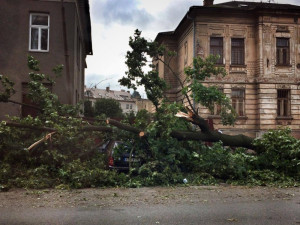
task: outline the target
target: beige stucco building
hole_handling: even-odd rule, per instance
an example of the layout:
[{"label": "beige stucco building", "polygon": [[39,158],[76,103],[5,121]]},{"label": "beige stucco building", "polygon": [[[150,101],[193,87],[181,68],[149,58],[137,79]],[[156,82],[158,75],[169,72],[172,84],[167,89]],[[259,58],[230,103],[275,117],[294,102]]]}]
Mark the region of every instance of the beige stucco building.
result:
[{"label": "beige stucco building", "polygon": [[[221,56],[216,65],[225,68],[228,74],[225,78],[213,77],[204,82],[206,86],[214,85],[219,87],[230,99],[239,116],[234,127],[225,127],[221,125],[217,107],[213,112],[200,106],[200,114],[204,117],[213,119],[214,127],[220,129],[225,133],[237,134],[241,133],[255,137],[269,129],[275,129],[281,126],[289,126],[293,131],[294,135],[300,137],[300,6],[284,4],[278,4],[255,2],[234,1],[214,5],[212,0],[204,0],[204,6],[192,6],[174,31],[159,33],[156,38],[158,42],[177,52],[176,56],[171,61],[171,65],[181,79],[184,79],[184,67],[191,66],[194,57],[206,57],[211,54],[217,54]],[[171,86],[169,97],[173,100],[181,101],[182,97],[177,80],[163,64],[159,62],[158,69],[159,73]]]},{"label": "beige stucco building", "polygon": [[[84,95],[84,77],[86,65],[86,56],[92,54],[91,28],[89,6],[89,0],[1,0],[0,7],[1,20],[0,21],[0,47],[1,51],[0,58],[0,74],[7,76],[15,83],[16,94],[14,94],[11,100],[20,103],[30,103],[26,95],[27,91],[27,84],[29,80],[27,62],[27,55],[31,55],[40,61],[40,69],[42,73],[53,75],[52,69],[57,65],[64,64],[63,76],[56,79],[56,86],[48,86],[53,93],[57,94],[61,102],[67,104],[75,104],[82,100]],[[0,119],[4,119],[6,114],[21,116],[32,112],[31,109],[23,105],[10,103],[0,103]]]}]

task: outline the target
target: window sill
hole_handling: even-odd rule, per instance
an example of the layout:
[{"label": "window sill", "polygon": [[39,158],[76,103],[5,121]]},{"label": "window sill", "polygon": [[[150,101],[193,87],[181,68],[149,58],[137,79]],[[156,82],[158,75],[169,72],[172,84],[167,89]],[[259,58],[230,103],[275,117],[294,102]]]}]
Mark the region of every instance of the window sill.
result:
[{"label": "window sill", "polygon": [[29,52],[42,53],[49,53],[49,50],[29,50]]},{"label": "window sill", "polygon": [[235,68],[245,68],[248,66],[244,64],[243,65],[241,64],[242,65],[237,65],[231,64],[230,67]]},{"label": "window sill", "polygon": [[293,117],[289,116],[278,116],[277,115],[276,120],[293,120]]},{"label": "window sill", "polygon": [[291,67],[293,66],[289,64],[287,65],[275,65],[276,67],[281,68],[286,68]]}]

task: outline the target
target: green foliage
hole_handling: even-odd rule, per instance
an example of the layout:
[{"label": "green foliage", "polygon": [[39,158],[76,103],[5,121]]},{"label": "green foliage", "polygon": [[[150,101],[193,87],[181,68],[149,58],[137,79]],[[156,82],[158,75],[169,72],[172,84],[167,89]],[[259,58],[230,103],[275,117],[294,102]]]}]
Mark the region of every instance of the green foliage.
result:
[{"label": "green foliage", "polygon": [[[88,170],[93,170],[93,167],[101,170],[94,173],[106,173],[109,178],[111,173],[104,170],[105,159],[97,157],[97,152],[95,148],[95,138],[102,138],[102,134],[98,132],[79,132],[77,131],[88,123],[77,117],[79,106],[73,106],[61,104],[58,100],[58,97],[54,94],[44,85],[46,83],[56,85],[51,76],[41,73],[37,73],[39,70],[39,62],[29,55],[28,60],[28,66],[33,71],[28,74],[30,80],[28,84],[29,92],[28,96],[40,109],[39,115],[35,118],[28,116],[23,118],[17,117],[8,117],[10,121],[23,125],[53,128],[57,131],[52,133],[50,138],[28,151],[29,146],[45,137],[49,132],[41,131],[38,129],[32,130],[10,127],[6,126],[6,122],[2,121],[0,125],[0,184],[6,184],[18,187],[29,187],[38,188],[53,187],[65,182],[66,178],[59,175],[62,170],[72,173],[68,175],[70,181],[68,185],[72,187],[79,187],[95,184],[90,180],[95,176],[93,172],[86,182],[83,177],[78,180],[79,184],[75,184],[75,180],[82,174],[88,175]],[[82,171],[78,166],[77,161],[92,168]],[[57,74],[61,73],[62,66],[58,66],[53,70]],[[75,167],[74,172],[69,168]]]},{"label": "green foliage", "polygon": [[107,117],[114,118],[122,118],[123,116],[121,107],[119,102],[113,99],[109,99],[101,98],[102,99],[97,99],[97,101],[95,103],[94,112],[95,116],[99,116],[103,114]]},{"label": "green foliage", "polygon": [[186,82],[191,84],[185,86],[182,90],[182,94],[187,95],[190,93],[196,103],[200,103],[202,105],[206,107],[212,112],[216,104],[221,106],[221,117],[223,125],[233,125],[237,116],[237,115],[231,104],[230,100],[215,86],[208,86],[203,85],[203,81],[208,78],[212,76],[218,76],[221,78],[226,75],[226,70],[222,67],[216,67],[215,64],[218,57],[211,55],[205,59],[203,59],[200,57],[194,58],[193,63],[193,67],[185,67]]},{"label": "green foliage", "polygon": [[[141,37],[141,31],[135,30],[134,37],[130,37],[129,44],[132,50],[127,52],[126,59],[126,65],[128,66],[128,70],[125,76],[119,80],[120,84],[128,88],[132,88],[136,91],[137,86],[144,86],[148,99],[158,108],[159,104],[159,100],[163,97],[163,93],[167,86],[164,80],[160,78],[158,72],[152,69],[156,66],[152,64],[149,65],[148,60],[148,57],[154,58],[152,57],[158,58],[163,55],[164,50],[158,46],[156,42],[147,41],[145,38]],[[151,70],[148,72],[144,72],[144,66],[150,66]]]},{"label": "green foliage", "polygon": [[87,117],[94,117],[95,115],[95,110],[93,106],[91,101],[85,100],[84,103],[84,116]]},{"label": "green foliage", "polygon": [[[154,115],[144,111],[138,112],[136,116],[132,114],[128,115],[123,122],[142,129],[146,134],[146,138],[141,138],[127,132],[120,132],[109,136],[123,141],[128,147],[141,160],[141,164],[133,164],[128,174],[107,170],[107,158],[96,150],[95,138],[105,140],[107,136],[97,132],[79,132],[77,131],[88,123],[77,117],[79,108],[59,103],[58,98],[42,84],[46,82],[56,85],[50,76],[40,73],[37,61],[29,56],[28,61],[31,69],[29,87],[29,96],[41,109],[40,114],[35,118],[28,116],[24,118],[10,117],[11,121],[30,126],[55,128],[56,132],[52,133],[50,138],[29,151],[29,146],[45,137],[49,132],[8,127],[3,120],[0,124],[0,191],[5,190],[10,187],[44,188],[53,187],[61,189],[92,187],[122,186],[131,187],[183,184],[183,179],[187,178],[188,184],[203,185],[210,185],[224,182],[237,184],[292,186],[299,186],[299,161],[300,141],[290,136],[290,130],[284,130],[270,131],[254,142],[258,150],[258,155],[249,155],[245,149],[236,149],[224,148],[221,142],[210,147],[196,141],[179,141],[170,137],[170,133],[174,130],[191,130],[195,129],[189,123],[174,116],[179,111],[185,111],[181,104],[166,104],[163,100]],[[207,95],[216,95],[216,101],[225,101],[222,96],[217,93],[215,88],[210,88]],[[153,46],[149,46],[149,53],[154,54]],[[189,88],[203,88],[197,85]],[[56,72],[61,71],[58,67]]]},{"label": "green foliage", "polygon": [[300,140],[296,139],[290,135],[292,131],[288,128],[284,129],[272,130],[264,134],[262,138],[255,140],[254,144],[257,148],[258,153],[259,152],[261,160],[258,162],[258,166],[265,169],[269,169],[284,173],[289,176],[296,177],[300,180]]},{"label": "green foliage", "polygon": [[7,77],[0,74],[0,83],[2,87],[1,89],[4,91],[0,92],[0,102],[7,102],[12,95],[15,94],[15,91],[13,87],[14,86],[14,82],[10,81]]}]

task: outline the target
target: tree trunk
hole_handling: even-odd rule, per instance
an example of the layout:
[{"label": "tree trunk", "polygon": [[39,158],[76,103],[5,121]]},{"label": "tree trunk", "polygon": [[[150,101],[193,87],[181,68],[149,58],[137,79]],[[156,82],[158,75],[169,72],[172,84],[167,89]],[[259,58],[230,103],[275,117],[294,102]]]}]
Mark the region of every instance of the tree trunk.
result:
[{"label": "tree trunk", "polygon": [[230,135],[222,134],[216,131],[206,132],[207,133],[202,132],[198,132],[180,131],[172,131],[171,134],[172,137],[177,139],[180,140],[193,140],[207,142],[215,142],[222,141],[225,146],[238,147],[242,147],[250,149],[255,149],[255,148],[252,143],[254,139],[243,135]]}]

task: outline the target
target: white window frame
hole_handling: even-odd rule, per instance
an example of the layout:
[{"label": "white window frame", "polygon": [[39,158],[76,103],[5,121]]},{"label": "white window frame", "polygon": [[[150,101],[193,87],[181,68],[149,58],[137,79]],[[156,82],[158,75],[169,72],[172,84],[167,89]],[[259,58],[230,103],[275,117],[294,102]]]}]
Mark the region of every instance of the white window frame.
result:
[{"label": "white window frame", "polygon": [[[50,30],[50,15],[45,13],[30,13],[29,30],[29,51],[38,52],[49,52],[49,48]],[[48,18],[48,26],[42,25],[32,25],[32,16],[36,16],[34,15],[41,16],[47,16]],[[38,49],[31,49],[31,32],[32,28],[37,28],[38,30]],[[41,47],[41,33],[42,29],[47,29],[48,31],[47,49],[48,50],[42,50]]]}]

